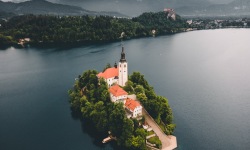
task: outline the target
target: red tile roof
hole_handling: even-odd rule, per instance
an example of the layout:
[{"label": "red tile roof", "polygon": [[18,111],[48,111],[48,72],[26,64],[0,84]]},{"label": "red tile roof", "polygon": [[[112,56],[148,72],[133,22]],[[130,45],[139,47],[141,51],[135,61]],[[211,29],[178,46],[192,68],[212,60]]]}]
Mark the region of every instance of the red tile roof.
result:
[{"label": "red tile roof", "polygon": [[109,90],[111,94],[112,93],[115,97],[116,95],[116,97],[124,95],[128,95],[129,94],[120,87],[118,87],[120,86],[116,84],[116,85],[111,86]]},{"label": "red tile roof", "polygon": [[114,68],[109,68],[104,71],[105,72],[101,72],[96,76],[101,77],[106,79],[118,76],[118,68],[112,67]]},{"label": "red tile roof", "polygon": [[135,108],[142,105],[138,104],[140,103],[136,101],[129,98],[127,98],[125,105],[127,108],[133,111],[134,111]]}]

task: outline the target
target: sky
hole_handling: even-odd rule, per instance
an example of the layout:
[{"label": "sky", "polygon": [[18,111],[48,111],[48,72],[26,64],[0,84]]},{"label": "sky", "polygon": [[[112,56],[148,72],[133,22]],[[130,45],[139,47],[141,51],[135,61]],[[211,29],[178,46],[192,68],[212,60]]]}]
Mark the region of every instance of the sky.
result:
[{"label": "sky", "polygon": [[[78,6],[88,10],[95,11],[109,11],[118,12],[122,14],[129,15],[127,16],[133,17],[137,16],[143,13],[144,12],[148,12],[153,11],[153,12],[162,10],[165,8],[173,8],[175,9],[181,7],[190,5],[194,5],[201,6],[201,5],[205,6],[211,4],[208,2],[217,3],[228,3],[234,0],[46,0],[48,1],[56,3],[71,5]],[[21,2],[26,1],[28,0],[0,0],[2,1]]]},{"label": "sky", "polygon": [[[234,0],[207,0],[214,3],[228,3]],[[0,0],[5,2],[9,1],[14,2],[21,2],[26,1],[28,0]],[[71,0],[49,0],[47,1],[56,2],[62,2],[69,1],[67,2],[73,1]],[[80,2],[83,1],[88,1],[90,0],[72,0],[74,1]],[[96,0],[92,0],[93,2]],[[123,0],[125,1],[127,0]],[[138,1],[140,0],[136,0]]]}]

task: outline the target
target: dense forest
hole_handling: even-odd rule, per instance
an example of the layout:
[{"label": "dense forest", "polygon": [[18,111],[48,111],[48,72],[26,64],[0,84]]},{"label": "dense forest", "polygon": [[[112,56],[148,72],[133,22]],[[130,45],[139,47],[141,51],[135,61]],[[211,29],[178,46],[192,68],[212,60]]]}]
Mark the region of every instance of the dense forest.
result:
[{"label": "dense forest", "polygon": [[149,12],[151,13],[145,13],[137,17],[131,19],[125,18],[116,18],[108,16],[64,16],[34,15],[26,15],[13,17],[8,20],[0,20],[0,45],[12,45],[18,43],[19,39],[27,38],[31,38],[30,44],[34,44],[63,43],[75,43],[77,42],[82,44],[94,42],[99,42],[112,41],[119,40],[121,32],[127,33],[125,39],[135,38],[139,37],[152,36],[152,30],[156,30],[156,34],[160,35],[163,34],[169,34],[183,31],[183,29],[189,27],[184,20],[182,20],[177,14],[176,20],[170,19],[167,17],[168,13],[166,12],[161,12],[155,13]]},{"label": "dense forest", "polygon": [[[103,80],[98,80],[97,76],[98,72],[94,70],[90,70],[83,72],[76,81],[73,89],[69,90],[70,102],[72,111],[80,114],[83,123],[90,122],[95,128],[97,132],[107,133],[107,131],[111,131],[112,135],[117,138],[117,144],[119,149],[146,150],[146,136],[148,135],[147,131],[142,128],[141,124],[143,124],[144,119],[139,120],[133,119],[129,119],[126,117],[124,108],[122,103],[111,103],[107,83]],[[128,93],[133,93],[137,95],[140,101],[152,116],[162,127],[163,124],[164,131],[168,134],[172,134],[175,127],[172,123],[173,117],[170,107],[166,98],[156,95],[153,89],[147,82],[144,78],[144,76],[137,72],[136,72],[129,76],[129,81],[124,88],[130,92]],[[158,147],[161,147],[161,142],[156,140],[154,141]]]},{"label": "dense forest", "polygon": [[150,86],[146,80],[145,80],[143,75],[138,72],[133,72],[133,73],[129,78],[129,80],[124,88],[124,90],[125,90],[131,94],[136,94],[137,98],[141,103],[144,107],[154,119],[165,133],[168,135],[173,134],[176,125],[172,123],[173,121],[173,116],[172,111],[168,103],[168,100],[164,97],[156,95],[152,86]]}]

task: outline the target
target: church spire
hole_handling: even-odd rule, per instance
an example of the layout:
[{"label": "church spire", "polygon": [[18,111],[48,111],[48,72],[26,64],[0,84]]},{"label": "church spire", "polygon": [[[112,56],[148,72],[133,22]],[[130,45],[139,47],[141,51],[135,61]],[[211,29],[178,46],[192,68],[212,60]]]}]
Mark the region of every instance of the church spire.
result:
[{"label": "church spire", "polygon": [[114,67],[117,68],[117,63],[115,61]]},{"label": "church spire", "polygon": [[122,45],[122,49],[120,62],[126,62],[125,56],[124,47]]}]

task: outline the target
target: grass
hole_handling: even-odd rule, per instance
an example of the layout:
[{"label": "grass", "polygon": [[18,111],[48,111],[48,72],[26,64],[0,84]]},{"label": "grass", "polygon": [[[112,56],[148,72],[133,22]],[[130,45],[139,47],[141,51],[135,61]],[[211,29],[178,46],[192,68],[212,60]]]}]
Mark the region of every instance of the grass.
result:
[{"label": "grass", "polygon": [[152,131],[147,132],[147,136],[154,134],[154,133],[153,129]]},{"label": "grass", "polygon": [[162,144],[158,137],[156,136],[153,137],[148,139],[148,142],[152,144],[156,144],[157,149],[158,148],[161,148]]}]

